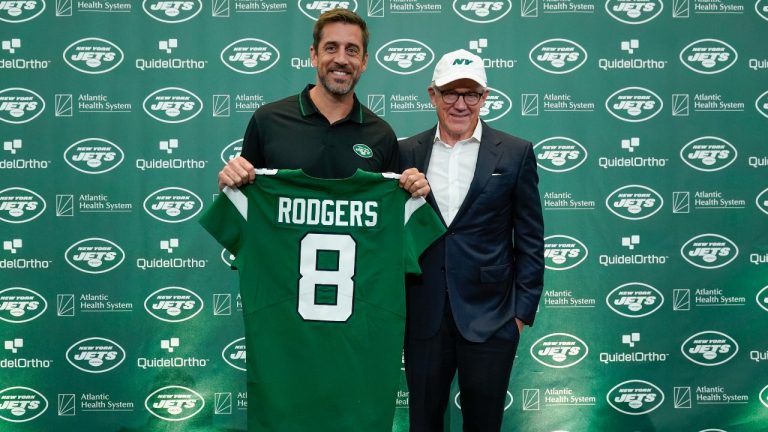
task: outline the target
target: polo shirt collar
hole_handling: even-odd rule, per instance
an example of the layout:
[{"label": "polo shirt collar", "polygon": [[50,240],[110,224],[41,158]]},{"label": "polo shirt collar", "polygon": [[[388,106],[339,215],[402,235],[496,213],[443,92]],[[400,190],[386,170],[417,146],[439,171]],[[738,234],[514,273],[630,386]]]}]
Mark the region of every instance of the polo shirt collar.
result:
[{"label": "polo shirt collar", "polygon": [[[315,114],[321,115],[312,101],[308,92],[316,85],[312,84],[308,84],[298,96],[299,109],[302,116],[305,117]],[[363,108],[356,96],[353,92],[353,106],[350,112],[341,122],[348,120],[357,123],[362,124],[364,119]]]}]

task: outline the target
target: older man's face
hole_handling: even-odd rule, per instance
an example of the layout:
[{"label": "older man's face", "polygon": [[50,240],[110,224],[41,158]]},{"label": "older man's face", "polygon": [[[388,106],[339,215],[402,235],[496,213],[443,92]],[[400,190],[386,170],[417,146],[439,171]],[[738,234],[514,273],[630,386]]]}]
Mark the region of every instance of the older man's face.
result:
[{"label": "older man's face", "polygon": [[[488,91],[472,80],[468,79],[460,79],[447,84],[435,91],[432,87],[428,89],[432,103],[436,107],[442,140],[448,144],[454,144],[458,141],[471,137],[479,119],[480,111],[488,95]],[[472,99],[473,94],[479,94],[478,101],[474,104],[468,104],[466,99]],[[453,102],[446,102],[445,99],[451,100],[456,95],[460,96]]]}]

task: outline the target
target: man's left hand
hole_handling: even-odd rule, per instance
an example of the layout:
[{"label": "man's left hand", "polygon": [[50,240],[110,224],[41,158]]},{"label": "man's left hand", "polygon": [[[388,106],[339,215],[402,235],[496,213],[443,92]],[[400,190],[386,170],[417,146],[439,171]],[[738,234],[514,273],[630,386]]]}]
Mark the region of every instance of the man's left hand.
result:
[{"label": "man's left hand", "polygon": [[411,197],[424,197],[429,193],[431,189],[427,180],[424,174],[420,172],[415,168],[408,168],[401,175],[399,181],[401,187],[411,193]]}]

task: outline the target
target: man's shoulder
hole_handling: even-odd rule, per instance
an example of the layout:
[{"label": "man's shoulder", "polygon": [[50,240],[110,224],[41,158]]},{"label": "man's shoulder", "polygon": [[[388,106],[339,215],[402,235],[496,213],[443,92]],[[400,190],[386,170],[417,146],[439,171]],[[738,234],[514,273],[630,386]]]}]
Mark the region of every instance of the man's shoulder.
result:
[{"label": "man's shoulder", "polygon": [[390,124],[380,117],[367,107],[365,105],[359,104],[362,110],[363,116],[363,123],[365,124],[376,125],[374,126],[385,128],[391,131],[394,136],[394,132]]},{"label": "man's shoulder", "polygon": [[298,95],[292,95],[275,101],[269,102],[261,106],[255,111],[254,116],[260,117],[274,115],[272,114],[296,110],[296,107],[298,103]]},{"label": "man's shoulder", "polygon": [[525,147],[532,146],[532,143],[528,140],[491,127],[484,123],[483,124],[483,139],[488,139],[492,141],[499,142],[503,145],[508,145],[516,147]]},{"label": "man's shoulder", "polygon": [[431,143],[435,135],[436,127],[434,126],[430,128],[406,138],[399,141],[401,146],[406,147],[410,147],[419,145],[419,143]]}]

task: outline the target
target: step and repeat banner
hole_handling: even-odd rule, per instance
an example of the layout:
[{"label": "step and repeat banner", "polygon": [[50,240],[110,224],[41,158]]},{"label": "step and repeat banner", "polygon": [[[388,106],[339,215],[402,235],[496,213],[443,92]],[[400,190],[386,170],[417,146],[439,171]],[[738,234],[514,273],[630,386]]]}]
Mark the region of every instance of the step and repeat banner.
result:
[{"label": "step and repeat banner", "polygon": [[[389,0],[347,1],[291,0],[0,0],[0,341],[0,431],[244,431],[247,400],[241,304],[231,259],[195,221],[217,193],[216,173],[238,151],[250,114],[261,105],[298,92],[316,77],[308,56],[313,22],[324,9],[339,6],[356,10],[371,26],[368,67],[357,89],[359,99],[406,137],[432,126],[437,118],[426,92],[436,60],[446,52],[464,47],[484,58],[491,90],[480,116],[492,126],[534,142],[546,222],[546,285],[536,326],[525,330],[509,387],[504,431],[547,432],[756,432],[768,429],[768,0],[508,0],[486,1]],[[397,396],[394,431],[407,431],[408,393],[404,381]],[[461,430],[460,405],[452,394],[449,415],[451,432]]]}]

